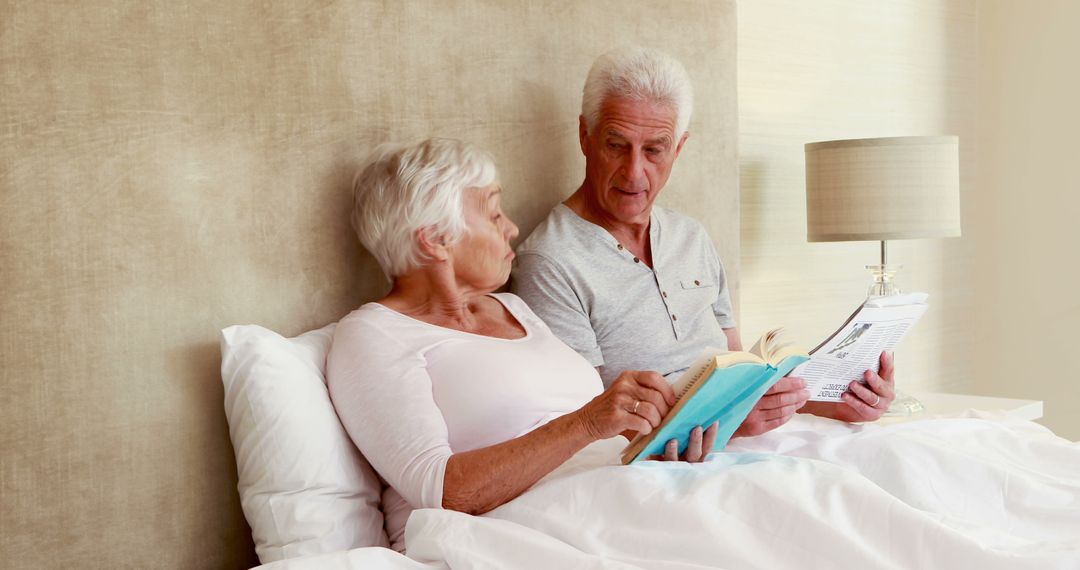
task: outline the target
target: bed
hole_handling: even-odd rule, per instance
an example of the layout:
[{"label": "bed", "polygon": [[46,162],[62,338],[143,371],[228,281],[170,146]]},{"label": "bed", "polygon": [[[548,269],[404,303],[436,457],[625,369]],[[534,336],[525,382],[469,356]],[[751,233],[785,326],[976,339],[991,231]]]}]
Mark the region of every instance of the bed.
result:
[{"label": "bed", "polygon": [[[761,437],[736,439],[702,465],[650,462],[625,467],[618,460],[626,439],[618,437],[593,443],[517,498],[479,517],[435,508],[413,511],[405,528],[405,554],[388,549],[377,535],[362,547],[342,548],[335,529],[345,525],[355,540],[357,519],[379,522],[377,480],[354,482],[372,475],[358,470],[338,484],[326,478],[347,440],[325,394],[321,367],[335,327],[331,325],[290,340],[260,327],[231,327],[223,331],[223,372],[227,409],[240,467],[240,491],[260,556],[271,559],[287,554],[280,543],[283,525],[298,524],[308,553],[269,562],[261,568],[632,568],[655,569],[724,568],[920,568],[1040,569],[1080,567],[1080,444],[1061,439],[1039,424],[978,410],[889,425],[851,424],[804,415]],[[366,510],[351,509],[335,523],[332,505],[320,502],[327,496],[350,497],[350,505],[361,504],[365,486],[375,486]],[[282,494],[275,514],[268,515],[258,506],[269,490]],[[297,509],[322,503],[319,512],[281,516],[288,500],[297,500]],[[299,464],[310,473],[298,478],[311,488],[287,488],[286,479],[295,478]],[[328,528],[326,545],[310,538],[311,528]],[[341,442],[314,453],[313,443]],[[281,481],[271,482],[283,465],[290,465]],[[266,464],[251,459],[261,453],[268,455]]]}]

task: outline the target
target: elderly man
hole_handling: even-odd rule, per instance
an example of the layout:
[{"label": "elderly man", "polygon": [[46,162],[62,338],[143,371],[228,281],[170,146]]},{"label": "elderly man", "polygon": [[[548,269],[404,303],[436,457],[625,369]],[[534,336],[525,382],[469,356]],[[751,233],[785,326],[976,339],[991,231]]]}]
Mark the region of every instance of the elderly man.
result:
[{"label": "elderly man", "polygon": [[[696,220],[671,210],[654,206],[689,135],[687,129],[692,109],[692,90],[682,64],[659,51],[628,47],[598,57],[585,82],[579,128],[580,146],[587,162],[584,180],[578,189],[552,212],[518,248],[512,287],[547,324],[553,332],[596,367],[606,385],[625,370],[656,370],[671,380],[708,346],[742,350],[723,269],[710,237]],[[853,382],[841,403],[808,402],[803,379],[791,377],[782,379],[760,400],[735,435],[757,435],[784,424],[797,410],[849,421],[876,421],[894,398],[892,358],[882,354],[880,375],[867,371],[863,383]]]}]

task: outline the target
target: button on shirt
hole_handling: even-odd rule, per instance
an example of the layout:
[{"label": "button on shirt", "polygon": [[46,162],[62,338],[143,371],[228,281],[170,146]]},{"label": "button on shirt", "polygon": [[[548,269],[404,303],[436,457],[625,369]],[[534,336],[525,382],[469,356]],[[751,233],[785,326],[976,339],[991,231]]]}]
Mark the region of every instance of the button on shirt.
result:
[{"label": "button on shirt", "polygon": [[560,203],[518,248],[512,280],[513,292],[522,297],[559,338],[597,367],[606,387],[624,370],[653,370],[670,377],[684,370],[707,347],[727,348],[726,337],[721,329],[735,327],[723,268],[709,236],[698,221],[665,208],[653,207],[649,232],[654,268],[649,268],[606,230],[582,218]]}]

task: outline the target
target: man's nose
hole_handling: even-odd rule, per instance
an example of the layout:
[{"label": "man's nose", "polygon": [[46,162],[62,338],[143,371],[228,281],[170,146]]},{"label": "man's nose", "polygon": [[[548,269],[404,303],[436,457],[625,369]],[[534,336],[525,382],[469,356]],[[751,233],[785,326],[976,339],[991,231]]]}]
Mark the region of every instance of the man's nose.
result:
[{"label": "man's nose", "polygon": [[627,190],[639,190],[638,186],[643,182],[644,176],[644,159],[641,153],[635,149],[628,153],[623,166],[623,174],[628,184],[634,187]]}]

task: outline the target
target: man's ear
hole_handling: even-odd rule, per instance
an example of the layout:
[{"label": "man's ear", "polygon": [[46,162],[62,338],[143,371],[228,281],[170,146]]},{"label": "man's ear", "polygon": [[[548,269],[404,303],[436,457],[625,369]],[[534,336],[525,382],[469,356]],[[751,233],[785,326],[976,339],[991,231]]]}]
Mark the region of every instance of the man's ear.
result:
[{"label": "man's ear", "polygon": [[416,237],[421,251],[426,258],[439,262],[446,261],[449,259],[449,248],[446,241],[445,236],[435,233],[431,226],[416,229]]},{"label": "man's ear", "polygon": [[579,141],[582,152],[587,155],[588,131],[586,120],[583,115],[579,115]]},{"label": "man's ear", "polygon": [[678,143],[676,147],[675,155],[676,159],[681,152],[681,151],[685,143],[689,137],[689,131],[683,132],[683,134]]}]

